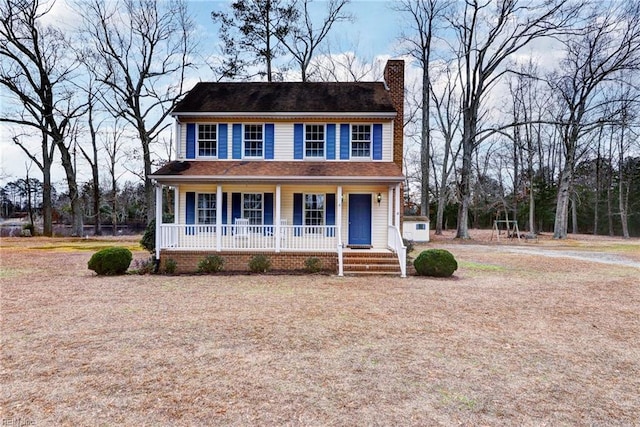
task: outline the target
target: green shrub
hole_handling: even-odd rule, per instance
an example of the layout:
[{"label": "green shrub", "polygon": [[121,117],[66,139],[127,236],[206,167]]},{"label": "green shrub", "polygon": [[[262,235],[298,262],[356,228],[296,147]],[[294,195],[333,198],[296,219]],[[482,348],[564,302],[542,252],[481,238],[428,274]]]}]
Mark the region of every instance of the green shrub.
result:
[{"label": "green shrub", "polygon": [[124,274],[127,270],[132,260],[132,254],[130,250],[122,247],[109,247],[94,253],[88,263],[88,268],[94,271],[99,275],[115,275]]},{"label": "green shrub", "polygon": [[249,262],[248,266],[250,271],[254,273],[264,273],[270,270],[271,266],[271,262],[269,258],[262,254],[258,254],[253,256]]},{"label": "green shrub", "polygon": [[449,251],[440,249],[430,249],[420,253],[414,261],[414,266],[418,275],[440,277],[450,277],[458,268],[457,262],[454,257]]},{"label": "green shrub", "polygon": [[322,260],[316,257],[310,257],[305,260],[305,270],[309,273],[317,273],[321,271],[322,271],[323,265]]},{"label": "green shrub", "polygon": [[197,268],[197,272],[202,273],[216,273],[222,270],[224,263],[224,259],[218,255],[208,255],[199,262]]},{"label": "green shrub", "polygon": [[155,251],[155,234],[156,222],[153,218],[149,223],[146,228],[143,236],[140,241],[140,245],[149,252],[153,254]]},{"label": "green shrub", "polygon": [[169,258],[165,261],[164,268],[164,272],[167,274],[173,274],[176,272],[177,268],[177,261],[171,258]]}]

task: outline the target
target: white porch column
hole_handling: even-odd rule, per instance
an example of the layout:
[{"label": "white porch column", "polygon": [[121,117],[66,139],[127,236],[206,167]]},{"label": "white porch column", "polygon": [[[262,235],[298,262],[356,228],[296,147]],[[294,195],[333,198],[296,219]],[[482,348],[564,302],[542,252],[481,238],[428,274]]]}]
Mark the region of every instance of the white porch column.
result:
[{"label": "white porch column", "polygon": [[161,228],[162,220],[162,185],[156,182],[155,187],[156,187],[155,196],[155,207],[156,205],[155,214],[155,254],[156,260],[160,260],[160,251],[162,244]]},{"label": "white porch column", "polygon": [[338,239],[338,245],[341,246],[342,244],[342,222],[343,194],[343,190],[342,186],[338,186],[336,194],[337,205],[336,212],[336,225],[337,229],[336,231]]},{"label": "white porch column", "polygon": [[400,223],[401,207],[400,192],[401,194],[400,188],[400,184],[395,185],[395,200],[394,225],[402,232],[400,229]]},{"label": "white porch column", "polygon": [[394,224],[394,206],[395,204],[393,187],[389,185],[388,192],[388,196],[387,194],[388,200],[388,225],[390,226]]},{"label": "white porch column", "polygon": [[274,235],[275,239],[275,251],[278,253],[281,249],[281,238],[280,240],[281,232],[281,185],[277,183],[275,194],[275,231]]},{"label": "white porch column", "polygon": [[175,185],[177,186],[174,186],[174,224],[179,224],[180,210],[180,205],[179,201],[180,197],[179,186]]},{"label": "white porch column", "polygon": [[217,188],[216,199],[216,250],[221,252],[222,242],[222,207],[223,203],[222,198],[223,194],[222,193],[222,186],[218,184]]}]

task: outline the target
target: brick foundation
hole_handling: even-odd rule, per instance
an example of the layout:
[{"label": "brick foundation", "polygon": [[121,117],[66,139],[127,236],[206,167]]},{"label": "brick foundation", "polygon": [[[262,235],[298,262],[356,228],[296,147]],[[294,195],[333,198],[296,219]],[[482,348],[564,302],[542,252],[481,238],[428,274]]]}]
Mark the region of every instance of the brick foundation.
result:
[{"label": "brick foundation", "polygon": [[160,268],[163,272],[165,263],[167,259],[173,259],[177,264],[176,273],[195,273],[199,262],[207,255],[217,255],[223,258],[224,262],[223,272],[249,272],[248,264],[253,255],[262,254],[266,256],[271,260],[271,271],[280,271],[301,272],[305,270],[305,261],[309,258],[314,257],[318,258],[322,261],[323,271],[333,274],[337,274],[338,268],[338,259],[336,253],[328,252],[304,252],[300,253],[288,252],[282,252],[278,253],[270,252],[254,252],[224,251],[220,252],[203,250],[195,251],[161,250],[160,257]]}]

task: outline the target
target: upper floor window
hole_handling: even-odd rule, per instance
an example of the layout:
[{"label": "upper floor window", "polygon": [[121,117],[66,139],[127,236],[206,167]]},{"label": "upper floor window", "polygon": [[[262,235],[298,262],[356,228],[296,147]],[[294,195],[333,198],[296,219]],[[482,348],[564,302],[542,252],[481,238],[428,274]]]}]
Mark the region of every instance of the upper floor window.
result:
[{"label": "upper floor window", "polygon": [[263,157],[264,138],[263,125],[261,124],[248,124],[244,126],[244,157]]},{"label": "upper floor window", "polygon": [[367,124],[361,124],[357,125],[352,125],[351,132],[351,157],[364,157],[369,158],[371,155],[371,125]]},{"label": "upper floor window", "polygon": [[213,157],[217,156],[217,125],[213,124],[198,124],[198,156],[203,157]]},{"label": "upper floor window", "polygon": [[248,219],[250,224],[257,225],[262,225],[263,221],[263,194],[259,193],[244,193],[243,196],[243,218]]},{"label": "upper floor window", "polygon": [[199,193],[197,200],[197,224],[216,224],[216,193]]},{"label": "upper floor window", "polygon": [[305,126],[305,157],[324,157],[325,151],[325,130],[324,125],[310,124]]}]

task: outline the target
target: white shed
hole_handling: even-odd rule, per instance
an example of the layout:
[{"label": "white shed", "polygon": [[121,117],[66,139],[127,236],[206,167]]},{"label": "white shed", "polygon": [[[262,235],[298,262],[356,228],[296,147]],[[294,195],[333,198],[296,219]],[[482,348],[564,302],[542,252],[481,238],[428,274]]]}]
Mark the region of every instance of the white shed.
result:
[{"label": "white shed", "polygon": [[410,240],[416,242],[429,242],[429,218],[422,216],[404,216],[403,221],[402,234],[404,239]]}]

